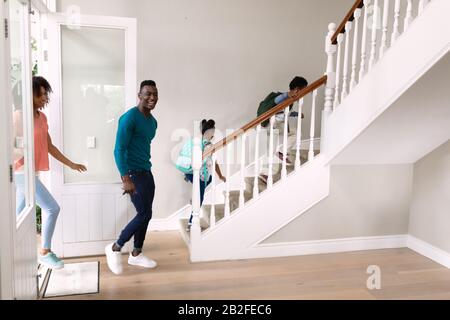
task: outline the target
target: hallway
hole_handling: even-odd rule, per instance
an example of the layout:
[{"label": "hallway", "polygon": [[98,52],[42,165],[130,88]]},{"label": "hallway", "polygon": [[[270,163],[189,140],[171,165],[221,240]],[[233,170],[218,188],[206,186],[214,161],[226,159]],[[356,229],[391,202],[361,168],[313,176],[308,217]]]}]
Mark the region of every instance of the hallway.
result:
[{"label": "hallway", "polygon": [[[289,300],[316,299],[450,299],[450,270],[406,248],[306,256],[190,264],[188,257],[188,250],[178,232],[158,232],[149,234],[145,252],[160,264],[157,268],[150,271],[124,265],[124,274],[119,277],[113,275],[107,268],[104,257],[92,257],[81,259],[66,259],[65,263],[100,260],[101,265],[100,276],[100,294],[65,297],[65,299],[129,299],[186,300],[209,299],[285,299]],[[367,290],[366,283],[369,276],[366,271],[369,265],[378,265],[381,269],[381,290]],[[126,254],[122,259],[126,263]]]}]

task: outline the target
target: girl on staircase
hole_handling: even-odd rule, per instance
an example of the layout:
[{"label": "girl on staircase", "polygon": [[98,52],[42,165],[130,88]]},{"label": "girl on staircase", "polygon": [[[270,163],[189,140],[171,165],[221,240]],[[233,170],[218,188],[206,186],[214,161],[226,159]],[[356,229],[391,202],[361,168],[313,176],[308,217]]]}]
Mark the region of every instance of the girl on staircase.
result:
[{"label": "girl on staircase", "polygon": [[[180,152],[176,166],[179,170],[183,172],[185,176],[184,179],[188,182],[193,183],[193,172],[191,164],[193,144],[193,139],[189,139],[184,145]],[[202,205],[206,187],[212,182],[212,162],[211,155],[203,160],[202,166],[200,170],[200,205]],[[209,120],[203,119],[200,125],[200,129],[202,134],[201,149],[203,153],[213,146],[211,142],[214,137],[215,131],[215,121],[211,119]],[[215,170],[220,180],[226,183],[226,179],[222,174],[219,166],[216,162]],[[187,228],[189,229],[192,223],[193,214],[191,213]]]}]

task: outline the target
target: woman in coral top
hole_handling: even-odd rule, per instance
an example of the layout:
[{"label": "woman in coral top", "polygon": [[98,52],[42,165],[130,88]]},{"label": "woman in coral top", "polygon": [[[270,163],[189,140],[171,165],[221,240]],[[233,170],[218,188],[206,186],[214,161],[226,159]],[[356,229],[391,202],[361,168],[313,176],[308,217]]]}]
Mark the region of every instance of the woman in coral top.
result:
[{"label": "woman in coral top", "polygon": [[[49,99],[49,95],[52,91],[51,86],[45,78],[41,77],[33,77],[33,102],[34,124],[35,164],[35,169],[36,173],[49,170],[49,154],[65,165],[76,171],[83,172],[87,170],[84,165],[74,163],[67,158],[53,145],[48,130],[48,125],[46,115],[40,111],[47,105]],[[63,263],[51,250],[51,242],[60,208],[56,201],[37,176],[35,190],[36,198],[36,202],[42,210],[43,215],[42,228],[42,246],[39,253],[39,263],[49,268],[56,269],[60,269],[64,267]],[[24,160],[23,155],[18,154],[16,148],[15,157],[16,161],[14,162],[17,189],[16,194],[16,210],[18,215],[25,208],[24,180],[23,168]],[[15,137],[20,137],[22,129],[21,126],[22,112],[17,110],[14,114],[15,132]]]}]

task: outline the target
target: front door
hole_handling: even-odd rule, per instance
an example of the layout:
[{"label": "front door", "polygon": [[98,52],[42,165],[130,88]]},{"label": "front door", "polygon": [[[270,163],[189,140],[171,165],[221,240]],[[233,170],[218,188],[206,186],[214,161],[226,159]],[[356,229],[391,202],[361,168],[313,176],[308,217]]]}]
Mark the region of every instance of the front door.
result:
[{"label": "front door", "polygon": [[[34,188],[35,175],[34,168],[33,125],[31,75],[32,73],[30,51],[30,25],[29,21],[30,3],[26,0],[9,0],[2,3],[2,14],[5,25],[2,34],[2,64],[3,68],[1,85],[3,94],[1,107],[2,127],[0,147],[2,152],[2,172],[1,177],[2,195],[1,258],[1,268],[2,299],[35,299],[37,295],[37,276],[36,234]],[[8,174],[5,180],[4,169],[8,169]]]},{"label": "front door", "polygon": [[115,240],[122,229],[135,213],[133,207],[127,197],[122,195],[120,177],[114,161],[113,152],[118,121],[119,117],[130,107],[136,105],[136,20],[128,18],[50,14],[48,18],[48,77],[53,89],[48,111],[50,132],[54,144],[72,161],[86,165],[89,171],[83,173],[78,173],[52,160],[49,187],[60,205],[61,209],[53,241],[53,250],[62,257],[85,256],[103,254],[105,245]]}]

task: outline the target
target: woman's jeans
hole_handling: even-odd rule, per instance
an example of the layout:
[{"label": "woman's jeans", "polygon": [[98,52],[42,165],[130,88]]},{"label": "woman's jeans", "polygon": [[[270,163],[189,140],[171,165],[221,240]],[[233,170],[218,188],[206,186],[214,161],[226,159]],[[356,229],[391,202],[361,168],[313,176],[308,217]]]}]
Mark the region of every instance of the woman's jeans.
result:
[{"label": "woman's jeans", "polygon": [[147,231],[148,225],[152,217],[152,207],[155,191],[155,185],[153,176],[151,171],[142,171],[130,170],[129,173],[131,179],[135,186],[135,193],[130,196],[132,202],[136,209],[137,213],[135,217],[131,220],[121,233],[116,243],[118,246],[123,247],[134,235],[134,249],[142,250]]},{"label": "woman's jeans", "polygon": [[[208,181],[209,182],[207,182],[200,180],[200,206],[202,205],[204,197],[205,190],[208,185],[212,182],[212,177],[211,175]],[[185,174],[185,179],[191,183],[193,183],[193,174]],[[193,216],[192,212],[189,220],[189,224],[193,223],[192,222]]]},{"label": "woman's jeans", "polygon": [[[42,182],[36,176],[35,183],[35,196],[37,205],[42,209],[42,249],[51,249],[51,242],[60,208],[58,204]],[[25,200],[25,178],[23,173],[15,173],[16,189],[16,214],[19,215],[24,209],[26,205]]]}]

